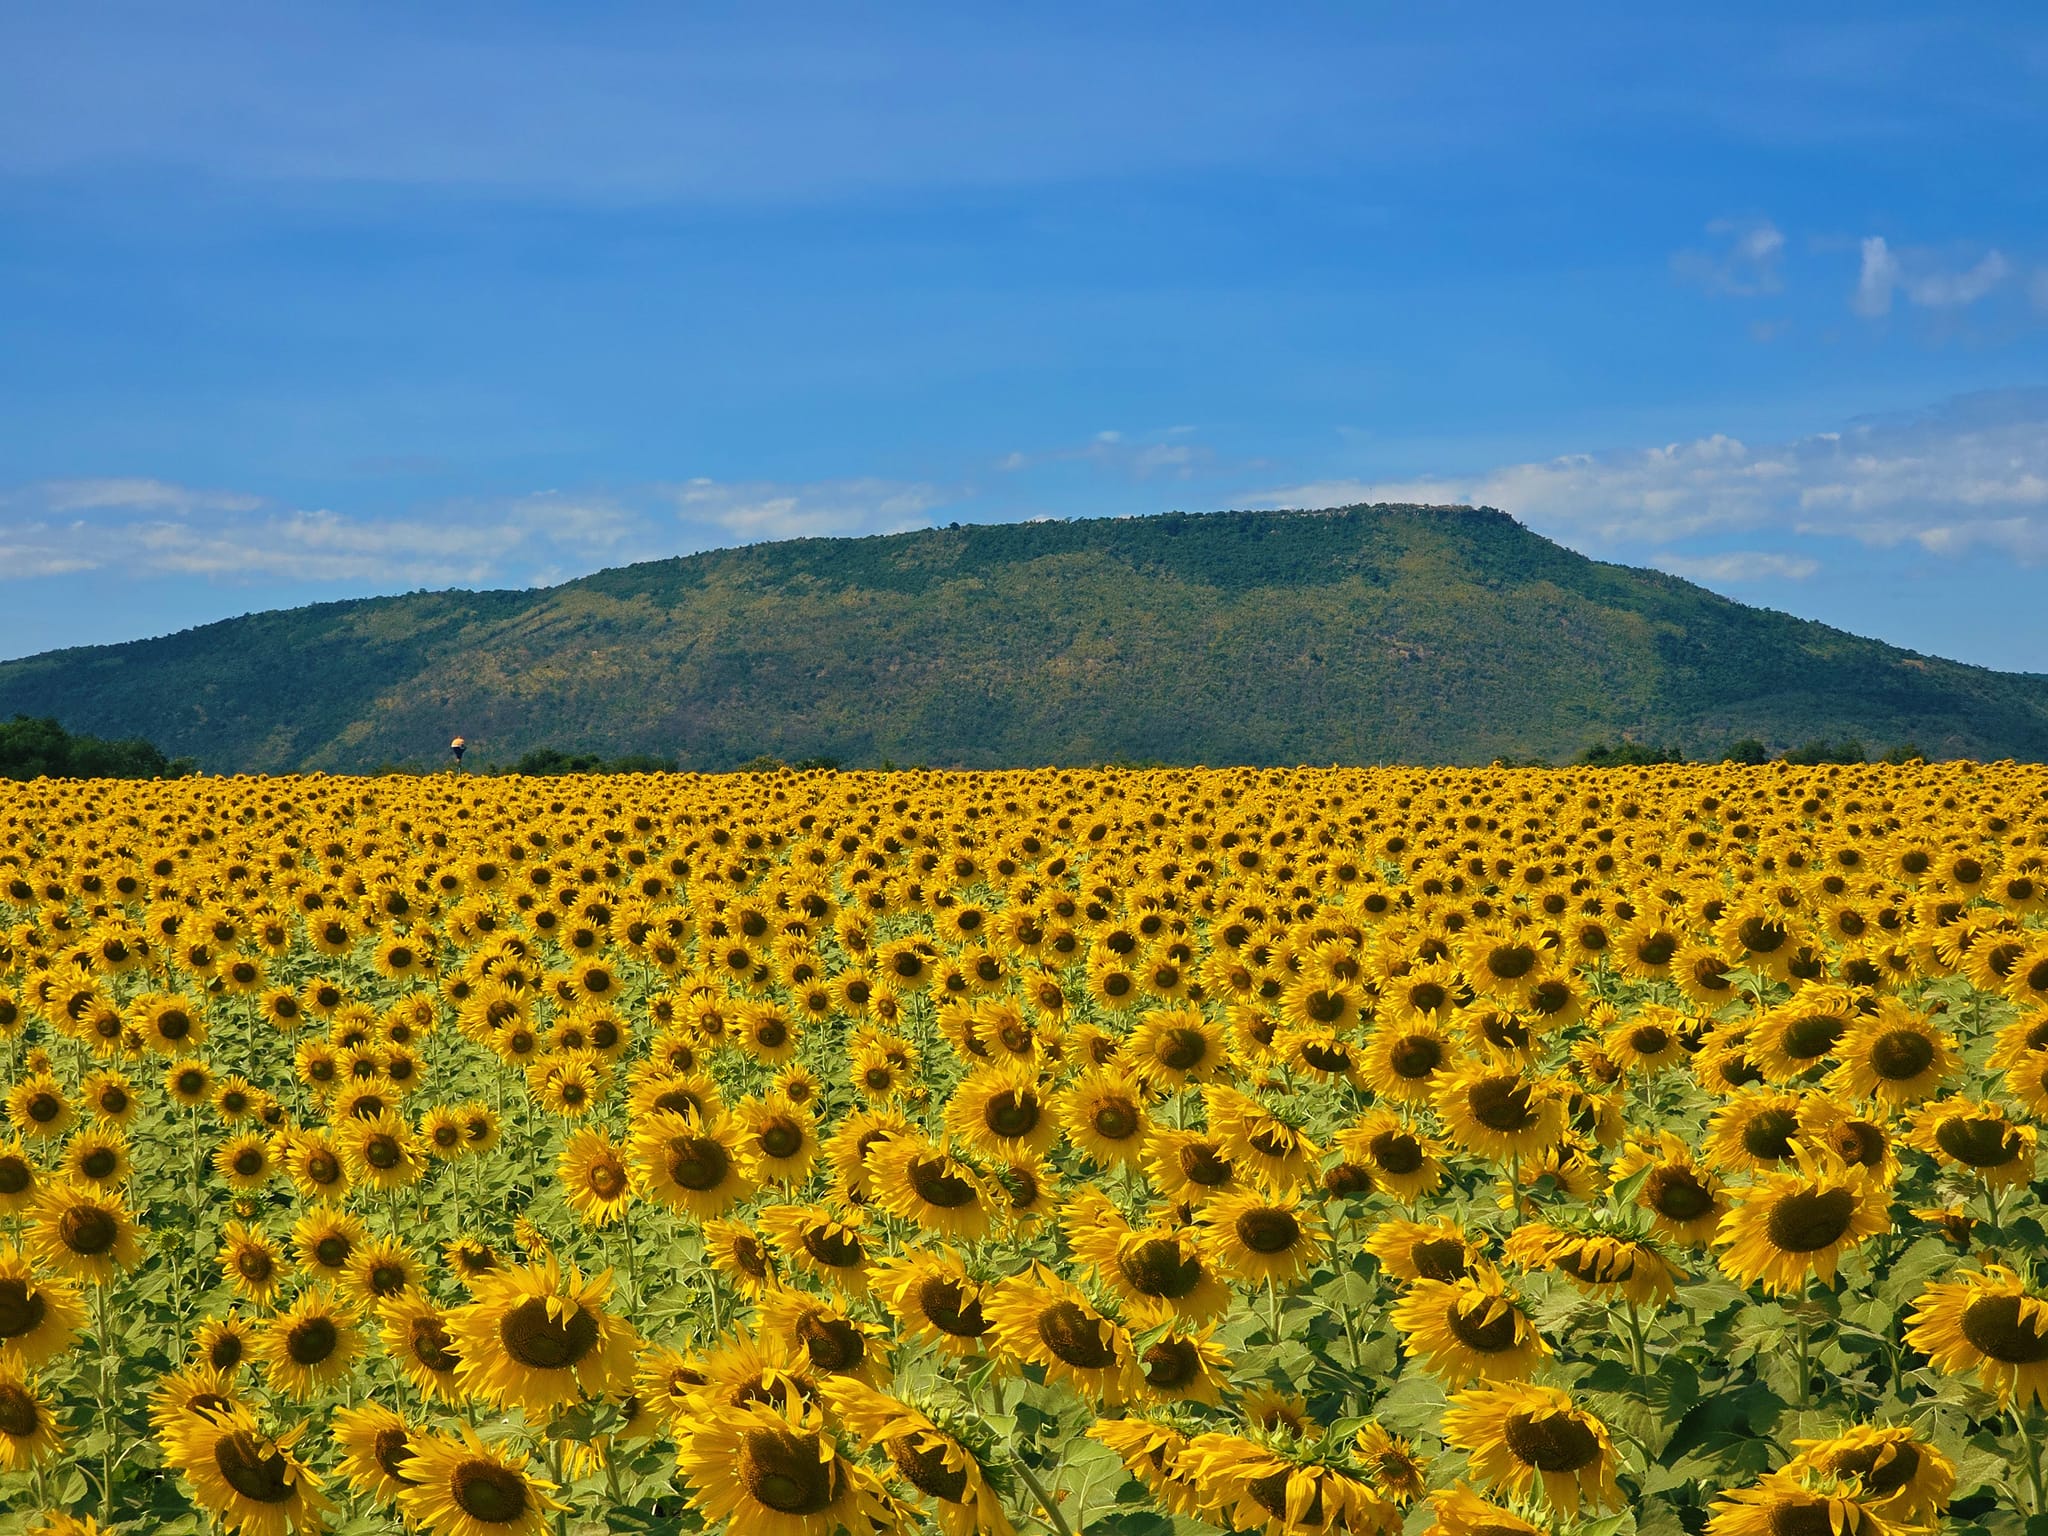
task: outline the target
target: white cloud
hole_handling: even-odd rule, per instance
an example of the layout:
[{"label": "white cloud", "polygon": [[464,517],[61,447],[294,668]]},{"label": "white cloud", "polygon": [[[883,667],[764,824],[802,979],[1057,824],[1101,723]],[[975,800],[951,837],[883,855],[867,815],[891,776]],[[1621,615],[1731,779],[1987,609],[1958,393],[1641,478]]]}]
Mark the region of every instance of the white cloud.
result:
[{"label": "white cloud", "polygon": [[1763,551],[1733,551],[1715,554],[1691,555],[1666,554],[1658,557],[1651,563],[1668,573],[1704,583],[1743,583],[1769,579],[1804,580],[1820,570],[1820,561],[1810,557]]},{"label": "white cloud", "polygon": [[1186,480],[1213,463],[1212,449],[1186,440],[1197,429],[1181,425],[1134,438],[1119,430],[1100,430],[1084,443],[1032,452],[1014,451],[995,461],[993,468],[1007,474],[1049,465],[1084,464],[1139,480],[1163,476]]},{"label": "white cloud", "polygon": [[117,477],[47,481],[38,488],[44,505],[55,513],[103,511],[153,511],[177,514],[200,512],[252,512],[264,505],[261,498],[242,494],[195,490],[153,478]]},{"label": "white cloud", "polygon": [[927,524],[930,510],[957,498],[932,485],[867,478],[789,485],[766,482],[725,483],[698,477],[671,491],[679,518],[711,534],[733,536],[748,542],[791,538],[895,532]]},{"label": "white cloud", "polygon": [[1874,236],[1862,240],[1859,278],[1851,299],[1852,310],[1867,318],[1878,318],[1890,313],[1895,292],[1901,292],[1913,306],[1934,309],[1960,309],[1975,304],[1999,288],[2013,270],[2005,255],[1994,249],[1962,270],[1943,270],[1932,253],[1920,251],[1893,251],[1884,237]]},{"label": "white cloud", "polygon": [[1745,297],[1777,293],[1783,289],[1782,264],[1785,236],[1768,218],[1714,220],[1705,230],[1718,244],[1711,250],[1690,249],[1678,252],[1671,260],[1674,273],[1685,280],[1697,283],[1711,293]]},{"label": "white cloud", "polygon": [[1697,536],[1755,530],[1796,538],[1848,537],[1873,546],[1914,541],[1933,554],[1994,546],[2024,560],[2048,559],[2048,389],[1971,395],[1927,414],[1856,422],[1843,430],[1758,446],[1722,434],[1631,452],[1571,455],[1459,475],[1322,481],[1255,491],[1246,505],[1305,508],[1384,501],[1495,506],[1568,543],[1607,549],[1664,549]]}]

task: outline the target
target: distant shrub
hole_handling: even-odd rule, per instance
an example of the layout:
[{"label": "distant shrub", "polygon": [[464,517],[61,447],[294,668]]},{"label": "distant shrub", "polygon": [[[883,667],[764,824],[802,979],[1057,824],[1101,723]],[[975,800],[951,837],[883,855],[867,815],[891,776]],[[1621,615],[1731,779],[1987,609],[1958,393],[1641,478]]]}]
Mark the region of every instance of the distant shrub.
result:
[{"label": "distant shrub", "polygon": [[34,718],[19,714],[0,726],[0,777],[22,781],[39,777],[80,778],[177,778],[193,771],[194,765],[189,758],[169,759],[152,743],[142,737],[114,740],[66,732],[55,718]]}]

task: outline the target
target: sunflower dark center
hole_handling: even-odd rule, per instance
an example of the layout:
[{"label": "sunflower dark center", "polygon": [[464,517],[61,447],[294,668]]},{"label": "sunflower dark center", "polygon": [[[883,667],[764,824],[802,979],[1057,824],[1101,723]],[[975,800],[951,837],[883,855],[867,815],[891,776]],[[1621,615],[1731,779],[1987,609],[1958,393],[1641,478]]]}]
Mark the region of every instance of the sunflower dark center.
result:
[{"label": "sunflower dark center", "polygon": [[1496,1075],[1483,1078],[1470,1089],[1467,1101],[1473,1117],[1490,1130],[1510,1135],[1535,1125],[1538,1117],[1528,1086],[1518,1075]]},{"label": "sunflower dark center", "polygon": [[0,1154],[0,1195],[16,1195],[29,1188],[33,1182],[34,1174],[33,1169],[26,1159],[16,1154]]},{"label": "sunflower dark center", "polygon": [[935,1276],[922,1281],[917,1294],[919,1310],[932,1325],[950,1336],[964,1338],[978,1338],[985,1334],[988,1326],[978,1300],[965,1297],[959,1282],[943,1276]]},{"label": "sunflower dark center", "polygon": [[1310,1042],[1301,1047],[1302,1059],[1312,1068],[1318,1071],[1334,1074],[1341,1074],[1350,1071],[1353,1065],[1350,1053],[1341,1043]]},{"label": "sunflower dark center", "polygon": [[1912,1482],[1920,1467],[1922,1458],[1918,1449],[1910,1440],[1890,1439],[1834,1452],[1828,1458],[1828,1467],[1838,1475],[1852,1475],[1860,1478],[1867,1493],[1876,1498],[1886,1497]]},{"label": "sunflower dark center", "polygon": [[455,1502],[466,1516],[485,1524],[511,1525],[528,1512],[532,1497],[523,1477],[515,1470],[484,1458],[472,1458],[459,1463],[450,1477],[450,1486]]},{"label": "sunflower dark center", "polygon": [[424,1368],[438,1374],[453,1372],[460,1360],[453,1346],[453,1341],[441,1319],[434,1316],[420,1316],[412,1321],[409,1338],[412,1357]]},{"label": "sunflower dark center", "polygon": [[1438,982],[1424,981],[1413,985],[1408,994],[1410,1006],[1418,1012],[1431,1013],[1441,1011],[1449,1000],[1450,995],[1447,988]]},{"label": "sunflower dark center", "polygon": [[978,1196],[973,1184],[952,1170],[949,1158],[914,1158],[907,1164],[906,1177],[919,1198],[927,1204],[944,1209],[954,1209],[971,1204]]},{"label": "sunflower dark center", "polygon": [[747,1431],[739,1453],[739,1474],[750,1495],[761,1504],[779,1513],[799,1517],[817,1515],[831,1506],[844,1487],[845,1471],[836,1458],[821,1461],[818,1437],[779,1429],[760,1428]]},{"label": "sunflower dark center", "polygon": [[1037,1127],[1041,1114],[1037,1094],[1026,1088],[1017,1092],[1006,1090],[995,1095],[988,1101],[984,1111],[984,1123],[991,1132],[1001,1138],[1018,1138],[1027,1135]]},{"label": "sunflower dark center", "polygon": [[[112,1177],[119,1165],[119,1159],[114,1151],[103,1146],[96,1146],[89,1150],[78,1165],[87,1178],[97,1181]],[[259,1154],[258,1162],[260,1167],[261,1159]]]},{"label": "sunflower dark center", "polygon": [[1409,1250],[1410,1262],[1419,1278],[1444,1282],[1455,1281],[1470,1272],[1468,1249],[1465,1241],[1450,1237],[1424,1239],[1414,1243]]},{"label": "sunflower dark center", "polygon": [[624,1169],[608,1160],[594,1163],[588,1170],[587,1180],[590,1190],[601,1198],[612,1199],[625,1188],[626,1180]]},{"label": "sunflower dark center", "polygon": [[1207,1188],[1219,1187],[1229,1182],[1234,1170],[1216,1145],[1206,1142],[1195,1142],[1182,1147],[1179,1156],[1179,1162],[1182,1173],[1191,1183]]},{"label": "sunflower dark center", "polygon": [[1843,1188],[1818,1191],[1800,1191],[1774,1202],[1765,1225],[1772,1246],[1782,1253],[1801,1254],[1816,1252],[1830,1247],[1849,1232],[1858,1204],[1856,1194]]},{"label": "sunflower dark center", "polygon": [[1648,1189],[1649,1203],[1659,1214],[1669,1220],[1684,1223],[1699,1219],[1713,1209],[1714,1197],[1705,1185],[1690,1171],[1682,1168],[1662,1168],[1652,1173]]},{"label": "sunflower dark center", "polygon": [[1642,1056],[1655,1056],[1666,1050],[1672,1041],[1668,1030],[1656,1025],[1639,1025],[1632,1032],[1629,1038],[1632,1049]]},{"label": "sunflower dark center", "polygon": [[12,1277],[0,1278],[0,1339],[13,1339],[34,1333],[43,1323],[47,1314],[47,1305],[43,1297],[24,1280]]},{"label": "sunflower dark center", "polygon": [[1414,1081],[1428,1077],[1442,1065],[1444,1058],[1444,1047],[1438,1039],[1426,1035],[1411,1035],[1397,1042],[1389,1054],[1389,1064],[1396,1075],[1406,1080]]},{"label": "sunflower dark center", "polygon": [[247,1148],[237,1153],[233,1161],[234,1172],[239,1176],[246,1178],[253,1177],[265,1169],[267,1158],[259,1148]]},{"label": "sunflower dark center", "polygon": [[1463,1346],[1477,1353],[1486,1354],[1500,1353],[1515,1346],[1518,1336],[1519,1313],[1512,1307],[1494,1298],[1483,1297],[1456,1303],[1445,1311],[1445,1324]]},{"label": "sunflower dark center", "polygon": [[1037,1331],[1041,1341],[1054,1356],[1067,1365],[1079,1370],[1103,1370],[1115,1364],[1115,1351],[1104,1341],[1102,1321],[1073,1301],[1059,1300],[1044,1308],[1037,1318]]},{"label": "sunflower dark center", "polygon": [[1871,1122],[1858,1119],[1843,1121],[1833,1132],[1831,1144],[1845,1162],[1854,1165],[1876,1167],[1882,1162],[1887,1150],[1887,1141],[1883,1130]]},{"label": "sunflower dark center", "polygon": [[1180,1242],[1170,1238],[1147,1238],[1118,1252],[1118,1268],[1126,1282],[1141,1295],[1177,1299],[1187,1296],[1201,1281],[1203,1273],[1200,1259],[1185,1252]]},{"label": "sunflower dark center", "polygon": [[860,1366],[865,1354],[865,1338],[849,1320],[813,1310],[802,1316],[793,1329],[796,1338],[808,1351],[811,1361],[819,1370],[831,1373],[852,1371]]},{"label": "sunflower dark center", "polygon": [[1369,1145],[1374,1160],[1384,1172],[1399,1176],[1411,1174],[1419,1171],[1424,1165],[1425,1157],[1421,1144],[1415,1137],[1403,1131],[1384,1131],[1372,1138]]},{"label": "sunflower dark center", "polygon": [[1269,1255],[1288,1252],[1301,1240],[1302,1230],[1296,1217],[1288,1211],[1277,1207],[1260,1207],[1246,1212],[1238,1217],[1234,1224],[1236,1234],[1246,1247],[1256,1253]]},{"label": "sunflower dark center", "polygon": [[531,1296],[505,1315],[499,1326],[499,1337],[508,1354],[521,1364],[535,1369],[554,1370],[571,1368],[586,1357],[596,1345],[600,1331],[597,1318],[579,1303],[566,1317],[551,1313],[547,1299]]},{"label": "sunflower dark center", "polygon": [[814,1261],[828,1268],[853,1268],[865,1259],[865,1250],[858,1236],[849,1231],[829,1225],[806,1226],[801,1233],[802,1246]]},{"label": "sunflower dark center", "polygon": [[90,1257],[104,1254],[114,1247],[119,1235],[119,1224],[110,1213],[95,1206],[75,1206],[63,1212],[59,1222],[60,1239],[72,1253]]},{"label": "sunflower dark center", "polygon": [[1159,1043],[1158,1058],[1164,1066],[1177,1071],[1192,1071],[1206,1059],[1209,1049],[1208,1039],[1201,1031],[1188,1027],[1179,1027],[1166,1032]]},{"label": "sunflower dark center", "polygon": [[1793,1136],[1799,1127],[1795,1110],[1782,1107],[1767,1107],[1752,1115],[1742,1129],[1741,1138],[1745,1150],[1756,1159],[1769,1162],[1780,1161],[1791,1156]]},{"label": "sunflower dark center", "polygon": [[1977,1168],[2005,1167],[2023,1155],[2024,1143],[2017,1130],[1998,1116],[1966,1116],[1944,1120],[1936,1130],[1934,1139],[1939,1147],[1958,1162]]},{"label": "sunflower dark center", "polygon": [[1097,1106],[1091,1119],[1097,1134],[1106,1140],[1115,1141],[1127,1140],[1137,1132],[1140,1122],[1136,1105],[1127,1100],[1114,1100]]},{"label": "sunflower dark center", "polygon": [[412,1482],[404,1473],[403,1467],[413,1456],[408,1433],[402,1426],[390,1426],[376,1433],[372,1446],[372,1455],[377,1465],[390,1477],[399,1482]]},{"label": "sunflower dark center", "polygon": [[1597,1437],[1576,1414],[1550,1414],[1514,1412],[1507,1415],[1502,1429],[1506,1444],[1519,1461],[1542,1472],[1557,1473],[1573,1472],[1595,1463],[1602,1453]]},{"label": "sunflower dark center", "polygon": [[1959,1325],[1964,1338],[1985,1356],[2005,1364],[2028,1365],[2048,1361],[2048,1332],[2044,1332],[2034,1319],[2023,1315],[2024,1296],[1992,1294],[1977,1297],[1964,1306]]},{"label": "sunflower dark center", "polygon": [[300,1319],[291,1326],[286,1337],[286,1352],[297,1365],[310,1367],[321,1364],[330,1358],[338,1345],[340,1336],[336,1323],[330,1318],[316,1315]]},{"label": "sunflower dark center", "polygon": [[63,1108],[63,1100],[54,1094],[39,1091],[28,1098],[26,1111],[29,1118],[39,1124],[46,1124],[58,1118]]},{"label": "sunflower dark center", "polygon": [[1245,1492],[1275,1520],[1291,1527],[1315,1529],[1323,1525],[1323,1504],[1320,1481],[1316,1485],[1308,1509],[1300,1513],[1299,1518],[1291,1518],[1287,1490],[1291,1469],[1282,1470],[1250,1481],[1245,1485]]},{"label": "sunflower dark center", "polygon": [[1538,958],[1535,949],[1525,944],[1502,944],[1489,950],[1483,962],[1484,967],[1493,977],[1503,980],[1517,980],[1527,975],[1534,967]]},{"label": "sunflower dark center", "polygon": [[731,1157],[724,1145],[712,1137],[682,1136],[669,1139],[668,1148],[668,1170],[673,1181],[684,1189],[701,1192],[718,1189],[731,1172]]},{"label": "sunflower dark center", "polygon": [[371,1138],[365,1148],[365,1160],[372,1167],[381,1170],[388,1170],[398,1166],[402,1157],[402,1151],[396,1138],[380,1134]]},{"label": "sunflower dark center", "polygon": [[770,1272],[769,1256],[766,1248],[760,1241],[748,1234],[740,1233],[731,1240],[727,1252],[733,1263],[745,1273],[756,1278],[765,1278]]},{"label": "sunflower dark center", "polygon": [[334,1155],[325,1151],[315,1151],[307,1157],[305,1164],[307,1177],[316,1184],[324,1185],[336,1182],[341,1174],[341,1165]]},{"label": "sunflower dark center", "polygon": [[235,1258],[235,1268],[242,1277],[255,1284],[267,1283],[275,1273],[275,1263],[270,1254],[261,1248],[250,1247],[242,1250]]},{"label": "sunflower dark center", "polygon": [[1824,1056],[1836,1046],[1847,1025],[1842,1018],[1827,1014],[1815,1014],[1799,1018],[1785,1025],[1779,1033],[1779,1043],[1784,1052],[1794,1060],[1803,1062],[1816,1060]]},{"label": "sunflower dark center", "polygon": [[1322,1187],[1327,1194],[1340,1198],[1369,1194],[1374,1186],[1371,1169],[1345,1161],[1329,1169],[1322,1176]]},{"label": "sunflower dark center", "polygon": [[1868,1059],[1873,1070],[1879,1078],[1889,1081],[1908,1081],[1917,1077],[1933,1063],[1936,1054],[1934,1042],[1921,1031],[1912,1029],[1896,1029],[1886,1033],[1872,1045]]},{"label": "sunflower dark center", "polygon": [[1742,947],[1751,953],[1769,954],[1774,953],[1789,941],[1789,930],[1777,920],[1759,916],[1745,917],[1737,926],[1736,937]]},{"label": "sunflower dark center", "polygon": [[225,1435],[216,1443],[214,1455],[216,1466],[222,1477],[236,1493],[255,1502],[267,1504],[286,1503],[297,1494],[297,1483],[286,1457],[275,1448],[265,1445],[249,1432],[238,1430]]},{"label": "sunflower dark center", "polygon": [[924,1493],[946,1502],[961,1503],[969,1480],[966,1466],[948,1470],[945,1461],[945,1447],[942,1443],[919,1450],[912,1435],[901,1435],[887,1440],[883,1446],[891,1462],[903,1478]]},{"label": "sunflower dark center", "polygon": [[1199,1378],[1203,1363],[1199,1351],[1193,1342],[1182,1338],[1168,1338],[1157,1343],[1145,1350],[1141,1358],[1147,1384],[1156,1390],[1173,1391]]}]

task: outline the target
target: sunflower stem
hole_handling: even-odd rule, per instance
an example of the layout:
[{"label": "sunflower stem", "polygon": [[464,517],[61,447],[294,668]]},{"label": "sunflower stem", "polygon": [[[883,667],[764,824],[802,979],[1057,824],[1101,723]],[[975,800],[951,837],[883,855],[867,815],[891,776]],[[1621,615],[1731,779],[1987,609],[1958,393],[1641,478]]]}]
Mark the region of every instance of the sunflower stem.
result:
[{"label": "sunflower stem", "polygon": [[2012,1405],[2013,1416],[2026,1456],[2026,1467],[2032,1508],[2030,1512],[2036,1514],[2043,1513],[2044,1495],[2040,1448],[2032,1429],[2030,1412],[2020,1403],[2015,1401]]},{"label": "sunflower stem", "polygon": [[1276,1346],[1280,1341],[1280,1310],[1277,1281],[1270,1276],[1266,1281],[1269,1333],[1272,1341]]},{"label": "sunflower stem", "polygon": [[1806,1309],[1806,1293],[1803,1287],[1795,1313],[1797,1344],[1797,1367],[1798,1373],[1796,1406],[1803,1412],[1809,1406],[1810,1390],[1809,1342],[1810,1324]]},{"label": "sunflower stem", "polygon": [[1647,1376],[1647,1364],[1646,1343],[1637,1303],[1629,1299],[1626,1303],[1626,1316],[1628,1321],[1633,1367],[1639,1382]]},{"label": "sunflower stem", "polygon": [[1060,1536],[1074,1536],[1072,1529],[1061,1512],[1057,1503],[1043,1486],[1019,1454],[1012,1457],[1012,1463],[1024,1483],[1046,1515],[1049,1523]]}]

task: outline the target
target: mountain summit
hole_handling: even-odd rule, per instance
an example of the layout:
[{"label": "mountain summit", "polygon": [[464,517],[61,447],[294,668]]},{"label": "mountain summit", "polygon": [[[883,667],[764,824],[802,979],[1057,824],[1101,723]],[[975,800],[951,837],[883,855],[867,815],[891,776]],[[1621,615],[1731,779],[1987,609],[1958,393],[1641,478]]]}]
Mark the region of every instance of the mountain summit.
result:
[{"label": "mountain summit", "polygon": [[1315,511],[1237,512],[946,528],[858,539],[798,539],[623,567],[539,591],[418,593],[255,614],[136,643],[55,651],[0,665],[0,714],[58,715],[70,729],[147,738],[212,770],[359,770],[387,761],[436,761],[454,733],[469,738],[472,764],[503,763],[536,746],[673,755],[687,768],[722,769],[760,753],[983,767],[1125,759],[1182,763],[1479,762],[1503,755],[1561,757],[1623,735],[1706,753],[1746,736],[1780,747],[1818,737],[1855,736],[1877,748],[1912,741],[1934,756],[2048,758],[2048,679],[1950,663],[1723,598],[1666,574],[1591,561],[1486,508],[1373,505]]}]

